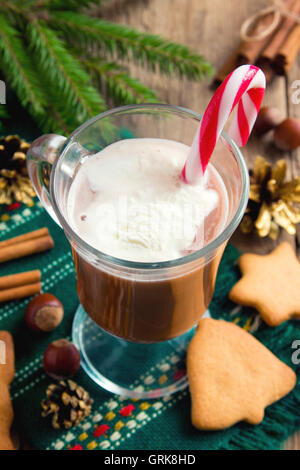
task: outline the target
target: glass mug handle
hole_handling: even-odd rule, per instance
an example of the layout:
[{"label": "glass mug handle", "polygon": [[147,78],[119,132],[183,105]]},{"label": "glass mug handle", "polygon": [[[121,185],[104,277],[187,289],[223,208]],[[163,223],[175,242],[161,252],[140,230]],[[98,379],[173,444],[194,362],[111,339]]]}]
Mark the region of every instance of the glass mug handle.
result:
[{"label": "glass mug handle", "polygon": [[56,159],[60,154],[67,139],[61,135],[51,134],[45,134],[35,140],[31,145],[27,153],[27,167],[30,178],[38,197],[45,208],[56,223],[60,225],[52,207],[51,199],[49,190],[50,180],[50,176],[53,164]]}]

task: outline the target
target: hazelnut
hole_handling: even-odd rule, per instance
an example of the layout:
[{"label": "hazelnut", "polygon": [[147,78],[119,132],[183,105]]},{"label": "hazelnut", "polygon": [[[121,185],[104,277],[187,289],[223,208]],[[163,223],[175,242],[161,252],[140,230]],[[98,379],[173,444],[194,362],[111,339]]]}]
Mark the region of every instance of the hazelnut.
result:
[{"label": "hazelnut", "polygon": [[277,108],[271,107],[262,107],[260,110],[253,128],[256,135],[260,136],[266,133],[272,129],[279,125],[282,120],[281,112]]},{"label": "hazelnut", "polygon": [[80,364],[80,354],[78,350],[74,344],[65,339],[59,339],[49,344],[44,353],[43,360],[43,366],[46,373],[50,376],[56,379],[60,380],[65,379],[71,377],[76,373],[79,368]]},{"label": "hazelnut", "polygon": [[276,128],[274,132],[274,142],[276,146],[281,150],[289,151],[297,148],[300,144],[300,120],[292,118],[287,118],[278,126]]},{"label": "hazelnut", "polygon": [[55,329],[59,325],[62,320],[64,312],[63,306],[61,302],[53,295],[48,293],[44,293],[36,296],[31,300],[27,306],[25,316],[25,320],[27,325],[31,330],[41,332],[49,332]]}]

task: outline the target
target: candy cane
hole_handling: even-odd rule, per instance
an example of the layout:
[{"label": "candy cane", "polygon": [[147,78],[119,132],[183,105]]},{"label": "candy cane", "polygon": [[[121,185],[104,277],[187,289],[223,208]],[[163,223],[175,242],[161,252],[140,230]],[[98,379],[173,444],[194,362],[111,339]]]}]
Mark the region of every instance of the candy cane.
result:
[{"label": "candy cane", "polygon": [[234,116],[228,132],[230,136],[238,146],[242,146],[246,144],[257,116],[264,95],[265,87],[265,77],[262,71],[258,67],[251,65],[242,65],[229,74],[224,81],[216,91],[208,105],[203,116],[193,142],[191,149],[184,167],[182,173],[183,180],[187,183],[193,183],[199,180],[204,173],[217,142],[225,124],[229,116],[238,103],[237,113]]}]

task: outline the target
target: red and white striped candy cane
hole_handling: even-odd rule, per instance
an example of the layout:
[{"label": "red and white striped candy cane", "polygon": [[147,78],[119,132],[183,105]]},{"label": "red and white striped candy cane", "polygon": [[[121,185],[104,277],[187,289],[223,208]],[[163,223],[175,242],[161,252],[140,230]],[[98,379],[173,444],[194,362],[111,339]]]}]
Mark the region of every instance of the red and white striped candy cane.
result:
[{"label": "red and white striped candy cane", "polygon": [[246,144],[257,116],[264,95],[265,87],[265,77],[262,71],[258,67],[251,65],[242,65],[229,74],[224,81],[216,91],[206,109],[195,137],[188,157],[182,172],[183,180],[187,183],[194,183],[203,175],[225,124],[229,116],[238,103],[237,111],[230,126],[228,133],[238,146],[242,146]]}]

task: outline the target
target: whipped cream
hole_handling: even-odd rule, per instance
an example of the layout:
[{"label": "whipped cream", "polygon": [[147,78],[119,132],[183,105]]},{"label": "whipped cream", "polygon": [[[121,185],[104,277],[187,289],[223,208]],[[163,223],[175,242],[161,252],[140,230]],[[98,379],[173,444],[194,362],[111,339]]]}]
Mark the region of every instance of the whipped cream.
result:
[{"label": "whipped cream", "polygon": [[177,142],[163,139],[140,138],[119,141],[107,147],[98,153],[85,158],[78,170],[70,189],[68,200],[68,209],[69,223],[79,236],[89,244],[103,253],[126,260],[142,262],[154,262],[175,259],[202,247],[205,241],[204,221],[218,207],[220,195],[209,183],[212,172],[218,173],[210,164],[201,183],[194,185],[184,184],[180,175],[189,150],[188,146]]}]

